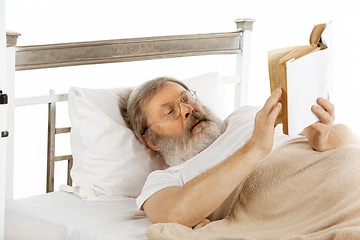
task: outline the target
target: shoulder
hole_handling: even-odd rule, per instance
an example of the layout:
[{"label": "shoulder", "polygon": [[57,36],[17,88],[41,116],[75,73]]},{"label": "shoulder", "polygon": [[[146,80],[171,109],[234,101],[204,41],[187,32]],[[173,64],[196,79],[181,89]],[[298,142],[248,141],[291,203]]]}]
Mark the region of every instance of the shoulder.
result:
[{"label": "shoulder", "polygon": [[183,184],[182,182],[170,168],[163,170],[158,170],[151,173],[149,175],[144,185],[140,195],[137,197],[136,202],[137,206],[140,208],[147,199],[155,193],[165,188],[169,187],[178,186],[182,186]]}]

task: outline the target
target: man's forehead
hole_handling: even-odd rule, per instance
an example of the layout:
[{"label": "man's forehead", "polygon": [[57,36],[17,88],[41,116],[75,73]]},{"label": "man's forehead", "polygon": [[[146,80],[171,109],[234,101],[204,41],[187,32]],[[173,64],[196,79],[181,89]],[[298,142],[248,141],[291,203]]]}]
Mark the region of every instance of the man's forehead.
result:
[{"label": "man's forehead", "polygon": [[162,114],[163,109],[162,107],[170,102],[174,102],[180,95],[182,93],[187,90],[184,87],[176,83],[172,82],[167,82],[163,84],[162,85],[157,93],[150,99],[149,100],[146,107],[149,113],[151,112],[149,111],[161,112]]},{"label": "man's forehead", "polygon": [[[154,99],[158,101],[166,101],[172,98],[175,98],[171,100],[174,101],[174,99],[179,97],[179,95],[185,91],[187,90],[182,86],[176,83],[170,82],[165,82],[161,87],[158,92],[154,95],[152,99]],[[159,104],[162,105],[163,103]]]}]

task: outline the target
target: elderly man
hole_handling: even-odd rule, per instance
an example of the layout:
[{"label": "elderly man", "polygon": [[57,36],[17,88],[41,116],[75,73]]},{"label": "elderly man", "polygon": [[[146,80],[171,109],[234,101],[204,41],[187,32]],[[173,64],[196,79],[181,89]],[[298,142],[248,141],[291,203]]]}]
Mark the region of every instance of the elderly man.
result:
[{"label": "elderly man", "polygon": [[[205,155],[210,149],[220,145],[215,143],[241,126],[231,122],[241,117],[242,112],[233,114],[228,121],[223,122],[197,101],[196,94],[181,82],[168,78],[157,78],[142,85],[131,93],[120,105],[122,115],[139,140],[160,155],[170,167],[166,170],[156,171],[150,174],[141,194],[137,200],[138,207],[144,209],[148,218],[155,223],[166,222],[176,222],[190,227],[194,226],[206,218],[213,220],[221,219],[225,217],[230,205],[235,189],[256,167],[264,157],[270,153],[275,145],[279,145],[290,139],[284,136],[279,136],[279,132],[274,138],[275,120],[281,109],[280,97],[282,93],[281,89],[275,90],[268,99],[261,110],[254,112],[251,125],[244,127],[244,132],[249,132],[249,137],[244,137],[244,144],[235,147],[231,154]],[[318,103],[321,107],[313,106],[311,110],[321,119],[301,132],[307,139],[312,148],[318,151],[325,151],[352,144],[360,144],[360,140],[350,129],[343,125],[333,125],[334,119],[334,107],[328,100],[319,98]],[[193,159],[198,155],[208,156],[204,158]],[[201,159],[202,163],[193,163]],[[201,166],[200,170],[193,166]]]}]

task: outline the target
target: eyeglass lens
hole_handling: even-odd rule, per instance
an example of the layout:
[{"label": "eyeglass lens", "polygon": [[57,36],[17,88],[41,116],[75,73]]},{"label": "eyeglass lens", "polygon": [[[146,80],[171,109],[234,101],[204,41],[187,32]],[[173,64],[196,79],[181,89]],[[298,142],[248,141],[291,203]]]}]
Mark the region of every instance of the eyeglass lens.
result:
[{"label": "eyeglass lens", "polygon": [[181,99],[176,103],[175,102],[166,106],[164,110],[164,115],[172,119],[176,119],[179,116],[180,112],[179,102],[181,101],[187,105],[191,106],[195,104],[197,100],[196,95],[197,94],[193,91],[186,91],[181,95]]}]

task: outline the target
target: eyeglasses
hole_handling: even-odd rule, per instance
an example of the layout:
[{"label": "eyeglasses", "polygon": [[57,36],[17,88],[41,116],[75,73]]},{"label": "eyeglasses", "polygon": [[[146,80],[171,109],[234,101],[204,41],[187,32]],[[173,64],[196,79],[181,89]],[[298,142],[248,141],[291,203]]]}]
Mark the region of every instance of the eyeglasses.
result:
[{"label": "eyeglasses", "polygon": [[181,102],[189,106],[193,106],[197,101],[197,98],[196,91],[191,90],[187,90],[183,92],[182,92],[180,96],[180,98],[176,103],[174,102],[169,103],[162,107],[164,112],[163,116],[148,127],[143,131],[144,135],[146,131],[147,130],[164,118],[176,119],[180,116],[181,110],[179,104]]}]

